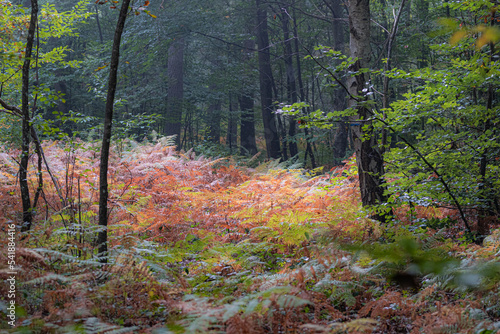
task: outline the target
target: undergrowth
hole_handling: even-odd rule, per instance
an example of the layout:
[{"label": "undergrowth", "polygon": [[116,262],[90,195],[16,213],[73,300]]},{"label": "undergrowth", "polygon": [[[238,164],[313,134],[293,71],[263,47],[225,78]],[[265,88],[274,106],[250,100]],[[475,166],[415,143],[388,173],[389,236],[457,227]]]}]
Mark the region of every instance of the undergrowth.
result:
[{"label": "undergrowth", "polygon": [[[120,149],[111,157],[110,178],[110,263],[102,265],[96,255],[98,183],[98,154],[91,144],[76,141],[69,146],[61,142],[44,142],[45,153],[60,189],[59,195],[45,170],[45,189],[33,229],[22,235],[17,231],[16,264],[16,328],[7,324],[7,284],[0,285],[0,325],[4,332],[45,333],[417,333],[494,333],[500,330],[499,266],[500,230],[495,230],[482,247],[469,243],[460,232],[452,210],[433,207],[396,207],[394,222],[384,225],[370,219],[358,201],[356,168],[352,159],[343,166],[325,173],[312,173],[295,166],[272,161],[253,167],[237,167],[232,158],[210,159],[191,152],[177,153],[165,140],[153,145],[120,142]],[[20,202],[15,157],[20,153],[12,150],[0,154],[0,221],[3,237],[7,238],[7,224],[19,223]],[[0,256],[0,275],[3,281],[9,276],[7,251],[4,243]]]}]

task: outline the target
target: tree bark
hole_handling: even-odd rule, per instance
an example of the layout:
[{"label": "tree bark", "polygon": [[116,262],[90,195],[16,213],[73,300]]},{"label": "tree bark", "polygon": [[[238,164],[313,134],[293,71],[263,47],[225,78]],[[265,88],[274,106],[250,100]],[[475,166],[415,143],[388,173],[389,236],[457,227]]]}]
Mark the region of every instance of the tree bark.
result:
[{"label": "tree bark", "polygon": [[100,262],[107,263],[108,252],[107,243],[108,209],[107,205],[108,199],[108,185],[107,174],[108,170],[110,146],[112,130],[113,109],[117,83],[117,76],[120,52],[120,43],[130,3],[131,0],[123,0],[119,15],[114,37],[110,65],[110,72],[108,82],[108,88],[106,102],[103,135],[100,160],[100,178],[99,187],[100,191],[99,204],[99,225],[101,229],[98,234],[98,251],[100,258]]},{"label": "tree bark", "polygon": [[27,176],[30,151],[29,150],[31,134],[31,121],[29,103],[29,76],[35,32],[38,21],[38,0],[31,0],[31,14],[28,32],[24,61],[22,69],[22,102],[21,106],[22,118],[22,152],[19,171],[19,180],[23,211],[23,219],[21,231],[27,231],[31,228],[33,216]]},{"label": "tree bark", "polygon": [[237,145],[237,114],[234,112],[238,109],[237,104],[231,93],[229,99],[229,106],[228,123],[227,136],[226,143],[229,147],[230,154],[233,154],[233,150]]},{"label": "tree bark", "polygon": [[279,136],[275,116],[273,112],[272,97],[272,72],[270,59],[268,30],[267,21],[267,12],[262,0],[256,0],[257,14],[257,27],[256,31],[257,35],[258,54],[259,64],[259,75],[261,102],[262,112],[264,127],[266,147],[268,158],[280,159],[280,149]]},{"label": "tree bark", "polygon": [[180,143],[182,116],[183,102],[183,95],[184,91],[183,86],[184,82],[183,77],[183,66],[185,41],[182,37],[173,41],[168,50],[168,67],[167,69],[168,83],[166,121],[164,131],[167,136],[176,135],[176,144],[179,150],[181,150]]},{"label": "tree bark", "polygon": [[429,20],[429,14],[430,4],[428,0],[416,0],[416,14],[417,24],[421,27],[421,31],[417,38],[420,46],[420,56],[418,62],[418,68],[422,68],[426,67],[429,61],[430,49],[429,43],[427,41],[427,34],[430,30],[428,22]]},{"label": "tree bark", "polygon": [[240,108],[242,112],[240,124],[241,155],[245,155],[248,154],[253,155],[257,153],[257,149],[255,135],[254,107],[254,103],[253,98],[249,93],[244,93],[239,96],[239,100]]},{"label": "tree bark", "polygon": [[[479,164],[480,168],[479,195],[484,203],[484,207],[479,209],[478,216],[477,233],[482,242],[485,236],[490,234],[489,222],[494,222],[499,223],[498,212],[495,215],[494,207],[494,203],[497,199],[495,193],[488,190],[493,188],[487,176],[488,154],[488,147],[485,147],[481,155]],[[492,115],[490,112],[492,110],[495,99],[495,87],[490,83],[486,96],[486,109],[489,115]],[[483,125],[483,133],[485,133],[491,129],[493,125],[493,119],[491,116],[486,119]],[[494,42],[489,43],[490,48],[489,61],[491,62],[498,54]],[[490,20],[490,26],[494,28],[496,21],[496,12],[492,12]]]},{"label": "tree bark", "polygon": [[[368,67],[368,62],[370,58],[370,15],[369,0],[348,0],[350,36],[350,47],[351,57],[359,59],[348,69],[353,73],[358,73],[347,80],[349,95],[348,107],[357,109],[357,115],[349,117],[352,127],[352,133],[356,154],[361,196],[363,206],[372,206],[381,204],[387,201],[384,194],[383,165],[383,158],[377,146],[376,139],[372,125],[369,119],[371,113],[366,104],[367,98],[366,93],[368,88],[367,85],[369,79],[367,74],[359,71]],[[384,220],[383,216],[375,215],[374,218]]]},{"label": "tree bark", "polygon": [[210,141],[216,144],[220,144],[221,126],[221,100],[210,105],[207,112],[208,114],[208,118],[209,132],[208,136]]},{"label": "tree bark", "polygon": [[99,17],[99,13],[98,9],[97,4],[95,4],[96,20],[98,31],[100,42],[102,45],[103,43],[103,36],[101,27]]},{"label": "tree bark", "polygon": [[[255,127],[254,102],[252,89],[247,88],[251,85],[243,81],[241,88],[241,92],[238,97],[241,112],[240,125],[240,138],[241,148],[240,152],[242,156],[247,154],[254,155],[257,153],[257,149],[255,135]],[[255,42],[252,40],[245,40],[243,44],[245,48],[243,51],[243,62],[249,62],[251,52],[254,52],[255,46]]]},{"label": "tree bark", "polygon": [[222,102],[219,96],[219,93],[217,89],[217,85],[212,83],[209,88],[210,95],[215,96],[210,99],[210,103],[207,110],[207,117],[206,122],[208,126],[208,137],[210,141],[216,144],[220,144],[221,128],[221,110]]}]

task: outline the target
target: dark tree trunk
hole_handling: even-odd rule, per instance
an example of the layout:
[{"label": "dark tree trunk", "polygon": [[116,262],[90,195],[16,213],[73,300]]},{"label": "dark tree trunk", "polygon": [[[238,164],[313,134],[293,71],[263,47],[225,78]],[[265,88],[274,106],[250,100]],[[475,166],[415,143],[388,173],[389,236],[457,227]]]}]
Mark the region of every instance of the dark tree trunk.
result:
[{"label": "dark tree trunk", "polygon": [[107,263],[107,236],[108,214],[107,201],[108,203],[108,185],[107,174],[108,170],[110,146],[112,130],[113,110],[114,100],[116,91],[121,39],[128,11],[130,0],[123,0],[119,15],[114,37],[110,65],[110,72],[108,82],[108,89],[106,102],[103,135],[100,160],[100,178],[99,187],[100,191],[99,204],[99,223],[100,229],[97,240],[98,246],[98,252],[100,256],[100,262]]},{"label": "dark tree trunk", "polygon": [[[349,133],[348,128],[349,124],[348,121],[348,117],[342,117],[338,123],[337,127],[335,131],[333,147],[333,156],[334,164],[338,165],[342,164],[342,160],[345,159],[348,143],[348,135]],[[336,110],[342,110],[341,108]]]},{"label": "dark tree trunk", "polygon": [[272,95],[272,72],[270,59],[268,30],[267,21],[267,12],[262,0],[256,0],[257,14],[257,38],[259,65],[260,89],[262,113],[263,119],[267,154],[269,158],[280,159],[280,149],[279,136],[275,116],[273,112]]},{"label": "dark tree trunk", "polygon": [[21,109],[22,113],[22,154],[20,162],[19,175],[19,180],[23,211],[23,221],[21,231],[26,231],[30,230],[32,223],[33,215],[27,177],[29,158],[30,153],[29,150],[31,134],[31,122],[29,102],[29,76],[35,32],[38,18],[38,0],[31,0],[31,13],[26,46],[25,57],[22,69],[22,105]]},{"label": "dark tree trunk", "polygon": [[[69,99],[64,102],[60,99],[58,99],[56,108],[58,112],[62,115],[67,115],[71,109]],[[57,92],[62,94],[65,98],[69,98],[71,96],[68,92],[67,86],[65,81],[59,81],[54,84],[53,89]],[[66,126],[65,127],[64,122],[61,121],[58,126],[66,133],[67,133],[69,137],[73,137],[73,130],[77,130],[75,128]],[[57,69],[55,72],[56,77],[62,77],[66,75],[65,70],[63,69]],[[46,115],[50,117],[54,115]]]},{"label": "dark tree trunk", "polygon": [[[479,210],[479,214],[477,228],[478,237],[483,240],[486,235],[490,234],[490,230],[489,226],[490,222],[499,223],[498,212],[495,215],[494,204],[498,199],[496,193],[490,191],[494,188],[487,177],[488,152],[488,148],[484,148],[481,156],[479,165],[480,167],[480,176],[479,195],[483,202],[484,207]],[[489,112],[492,110],[495,99],[495,87],[491,83],[488,88],[486,99],[486,109],[489,115],[495,115]],[[493,126],[493,119],[491,116],[486,119],[483,125],[483,133],[487,133]],[[491,62],[494,56],[499,56],[493,42],[489,43],[490,48],[489,61]],[[492,12],[490,20],[490,24],[493,28],[497,21],[496,12]]]},{"label": "dark tree trunk", "polygon": [[214,143],[219,144],[220,142],[221,128],[221,106],[222,104],[215,84],[211,84],[209,88],[210,94],[214,96],[214,97],[210,99],[211,101],[208,108],[207,113],[208,136],[210,141]]},{"label": "dark tree trunk", "polygon": [[277,115],[276,119],[278,126],[278,131],[281,135],[281,140],[282,146],[281,155],[283,160],[285,160],[285,161],[289,159],[287,149],[287,140],[288,138],[286,132],[285,126],[283,123],[281,115]]},{"label": "dark tree trunk", "polygon": [[[293,65],[292,40],[290,37],[290,16],[287,3],[282,9],[283,10],[282,17],[282,28],[283,30],[285,51],[284,60],[286,68],[287,80],[287,96],[288,102],[292,104],[297,102],[298,98],[295,71]],[[296,128],[296,122],[294,117],[289,117],[288,138],[288,145],[291,157],[298,155],[298,148],[295,140]],[[282,151],[286,151],[284,147]]]},{"label": "dark tree trunk", "polygon": [[168,50],[168,83],[166,119],[165,127],[164,131],[167,136],[176,135],[176,144],[179,150],[181,149],[180,144],[181,126],[182,120],[183,98],[183,71],[184,49],[184,38],[179,38],[172,43]]},{"label": "dark tree trunk", "polygon": [[418,63],[418,68],[423,68],[427,66],[429,58],[430,52],[430,46],[427,41],[426,34],[430,31],[429,22],[429,8],[430,4],[428,0],[416,0],[416,16],[417,20],[416,24],[420,25],[423,32],[417,36],[420,47],[420,55]]},{"label": "dark tree trunk", "polygon": [[230,95],[229,100],[229,108],[228,123],[227,138],[226,142],[229,147],[230,153],[231,154],[233,154],[234,147],[235,149],[237,145],[237,115],[235,112],[238,108],[235,100],[232,95]]},{"label": "dark tree trunk", "polygon": [[308,164],[307,163],[307,159],[308,155],[311,161],[311,168],[314,169],[316,168],[316,162],[314,154],[311,143],[312,135],[309,134],[309,129],[307,128],[305,128],[306,146],[306,150],[304,158],[304,165]]},{"label": "dark tree trunk", "polygon": [[103,43],[103,36],[101,27],[99,17],[99,13],[98,8],[96,3],[95,8],[96,16],[96,20],[98,31],[100,42],[102,45]]},{"label": "dark tree trunk", "polygon": [[[243,82],[241,89],[241,93],[238,98],[241,112],[240,125],[240,136],[241,148],[240,152],[243,156],[248,154],[253,155],[257,154],[257,149],[255,136],[254,103],[252,91],[247,87],[250,85]],[[251,53],[254,52],[255,44],[254,40],[247,40],[243,42],[245,48],[243,58],[243,62],[249,62]]]},{"label": "dark tree trunk", "polygon": [[[357,109],[357,115],[349,117],[352,125],[352,133],[356,154],[361,196],[363,206],[372,206],[381,204],[385,202],[383,172],[383,158],[377,146],[376,139],[373,128],[369,119],[371,113],[365,103],[367,99],[365,92],[364,92],[368,78],[366,73],[360,73],[359,70],[368,67],[368,63],[370,56],[370,15],[369,0],[348,0],[350,32],[350,49],[352,58],[359,58],[350,68],[350,71],[358,74],[348,79],[348,89],[351,96],[349,100],[348,107]],[[383,216],[375,216],[375,218],[383,220]]]},{"label": "dark tree trunk", "polygon": [[241,150],[241,154],[244,155],[248,154],[253,155],[257,153],[257,149],[255,135],[254,107],[254,101],[252,95],[241,94],[239,100],[240,108],[242,112],[241,117],[240,130]]},{"label": "dark tree trunk", "polygon": [[220,143],[221,127],[221,100],[210,105],[207,112],[208,121],[209,129],[209,140],[214,143],[218,144]]}]

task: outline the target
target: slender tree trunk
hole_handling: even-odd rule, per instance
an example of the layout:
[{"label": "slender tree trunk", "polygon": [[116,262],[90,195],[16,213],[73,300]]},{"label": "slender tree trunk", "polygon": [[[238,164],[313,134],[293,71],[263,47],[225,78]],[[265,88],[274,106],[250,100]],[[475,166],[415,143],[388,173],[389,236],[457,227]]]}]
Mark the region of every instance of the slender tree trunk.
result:
[{"label": "slender tree trunk", "polygon": [[256,0],[257,14],[257,38],[259,65],[260,87],[261,103],[263,120],[267,153],[268,157],[276,159],[280,157],[280,149],[279,136],[276,122],[273,111],[272,96],[272,72],[270,59],[268,30],[267,21],[267,12],[262,0]]},{"label": "slender tree trunk", "polygon": [[[240,139],[241,147],[240,152],[243,156],[248,154],[253,155],[257,154],[257,149],[255,135],[254,105],[253,92],[248,87],[250,84],[242,80],[241,92],[238,98],[241,112],[240,123]],[[252,40],[245,40],[243,44],[245,48],[244,50],[242,59],[244,63],[249,62],[251,58],[251,53],[255,51],[255,42]]]},{"label": "slender tree trunk", "polygon": [[98,8],[96,3],[95,8],[96,16],[96,20],[98,31],[100,42],[102,45],[103,43],[103,36],[101,27],[99,17],[99,13]]},{"label": "slender tree trunk", "polygon": [[312,140],[312,134],[310,137],[309,133],[309,129],[307,128],[305,128],[306,146],[306,150],[304,158],[304,162],[305,166],[307,162],[307,157],[308,155],[311,161],[311,167],[312,169],[316,168],[316,161],[310,140],[311,138]]},{"label": "slender tree trunk", "polygon": [[221,101],[217,101],[209,106],[207,113],[209,129],[209,133],[208,136],[210,141],[216,144],[220,144],[221,126]]},{"label": "slender tree trunk", "polygon": [[[361,198],[363,206],[371,206],[381,204],[385,202],[383,174],[383,158],[377,146],[376,139],[373,128],[369,119],[371,113],[364,102],[367,101],[366,92],[369,79],[366,73],[360,72],[360,69],[368,67],[368,63],[370,56],[370,15],[369,0],[348,0],[350,32],[350,45],[351,57],[359,59],[348,69],[353,73],[359,73],[348,79],[348,88],[350,95],[348,103],[349,108],[353,108],[357,109],[357,115],[349,117],[352,125],[352,132],[356,156],[360,186]],[[383,220],[383,216],[375,216],[375,218]]]},{"label": "slender tree trunk", "polygon": [[108,209],[107,205],[108,201],[108,182],[107,177],[112,129],[113,111],[114,100],[116,91],[121,39],[130,3],[131,0],[123,0],[119,15],[114,37],[110,65],[110,72],[108,82],[108,89],[106,102],[103,135],[100,160],[100,183],[99,187],[100,191],[99,204],[99,225],[101,229],[99,232],[97,241],[98,245],[98,252],[100,256],[100,262],[107,263],[107,243]]},{"label": "slender tree trunk", "polygon": [[421,31],[418,37],[418,41],[420,46],[420,55],[418,63],[418,68],[422,68],[426,67],[429,61],[430,49],[429,43],[427,41],[426,36],[430,29],[428,24],[429,20],[429,10],[430,2],[427,0],[416,0],[416,13],[417,23],[420,27]]},{"label": "slender tree trunk", "polygon": [[31,0],[31,14],[28,32],[25,57],[22,69],[22,105],[21,109],[22,113],[22,154],[20,162],[19,179],[23,211],[23,221],[21,231],[26,231],[30,230],[32,223],[33,215],[27,177],[29,158],[30,153],[29,150],[31,134],[31,121],[29,103],[29,76],[36,26],[38,22],[38,0]]},{"label": "slender tree trunk", "polygon": [[220,143],[221,127],[221,107],[222,103],[220,98],[218,95],[217,85],[211,84],[209,88],[210,94],[214,96],[214,97],[210,99],[211,101],[208,107],[207,113],[207,117],[208,133],[209,140],[214,143],[218,144]]},{"label": "slender tree trunk", "polygon": [[181,37],[172,42],[168,50],[168,66],[167,70],[168,74],[168,83],[166,119],[165,127],[164,131],[167,136],[176,135],[176,144],[179,150],[181,149],[180,145],[181,125],[182,121],[183,95],[184,91],[183,86],[184,81],[183,76],[184,45],[185,43],[184,38]]},{"label": "slender tree trunk", "polygon": [[257,153],[257,149],[255,135],[254,107],[254,101],[252,96],[244,93],[239,96],[239,101],[241,112],[242,110],[240,125],[241,154],[244,155],[248,154],[253,155]]},{"label": "slender tree trunk", "polygon": [[285,126],[283,121],[281,115],[277,115],[276,119],[278,126],[278,131],[281,135],[281,139],[282,147],[281,153],[282,159],[286,161],[287,160],[289,159],[288,155],[287,146],[287,136]]},{"label": "slender tree trunk", "polygon": [[[335,165],[341,165],[342,161],[345,157],[347,149],[348,143],[348,135],[349,133],[348,128],[349,124],[348,121],[348,117],[342,117],[337,126],[334,137],[333,142],[333,161]],[[338,110],[343,110],[341,109],[335,109]]]},{"label": "slender tree trunk", "polygon": [[[479,195],[484,203],[484,207],[479,210],[479,214],[477,227],[477,231],[479,238],[484,240],[484,236],[488,235],[490,231],[489,225],[491,221],[499,222],[498,215],[495,215],[494,208],[494,203],[497,199],[496,196],[489,191],[493,187],[487,177],[488,151],[488,147],[484,148],[480,158],[480,176]],[[495,87],[491,83],[488,88],[486,100],[486,109],[489,115],[493,114],[490,113],[493,106],[495,99]],[[492,128],[492,120],[491,116],[486,119],[486,120],[483,126],[483,133],[485,133]],[[490,48],[489,61],[491,62],[494,57],[497,53],[494,42],[489,43]],[[491,27],[494,27],[496,22],[496,12],[492,12],[490,23]]]},{"label": "slender tree trunk", "polygon": [[232,94],[229,97],[229,108],[228,123],[227,138],[226,142],[229,147],[230,153],[231,154],[233,154],[234,147],[235,149],[237,145],[237,118],[235,112],[237,110],[237,106]]},{"label": "slender tree trunk", "polygon": [[301,61],[300,60],[301,58],[299,50],[299,46],[298,29],[296,19],[295,9],[293,12],[293,22],[294,44],[294,48],[296,61],[297,71],[297,78],[299,89],[299,97],[301,101],[305,101],[305,95],[303,82],[302,77]]},{"label": "slender tree trunk", "polygon": [[[394,41],[397,33],[400,20],[405,6],[406,0],[402,0],[401,4],[395,19],[393,25],[387,38],[387,56],[386,61],[383,69],[387,72],[391,70],[391,60]],[[389,89],[389,78],[386,74],[383,79],[383,87],[382,108],[384,109],[383,116],[384,121],[386,117],[385,109],[389,107],[390,96]],[[381,153],[384,154],[388,140],[387,139],[387,130],[383,128],[382,133],[382,140]]]}]

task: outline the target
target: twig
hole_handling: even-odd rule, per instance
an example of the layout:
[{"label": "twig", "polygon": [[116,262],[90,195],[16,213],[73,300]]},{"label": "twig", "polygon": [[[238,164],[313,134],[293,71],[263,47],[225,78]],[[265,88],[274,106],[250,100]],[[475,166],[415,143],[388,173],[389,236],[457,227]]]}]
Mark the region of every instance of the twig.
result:
[{"label": "twig", "polygon": [[[450,196],[455,204],[460,213],[462,219],[468,231],[468,232],[472,234],[471,226],[469,225],[462,208],[460,204],[445,181],[443,177],[437,170],[423,155],[419,150],[403,137],[399,136],[400,139],[414,151],[431,170],[435,173],[438,178],[439,182],[443,185],[446,191]],[[389,129],[393,132],[397,134],[397,132],[384,120],[378,117],[370,109],[370,111],[374,118],[383,123]]]},{"label": "twig", "polygon": [[301,42],[302,47],[306,50],[309,55],[323,70],[327,71],[334,80],[343,88],[352,99],[358,102],[361,100],[355,97],[351,94],[346,86],[336,77],[334,73],[324,66],[318,61],[316,57],[314,57],[308,48],[303,45]]}]

